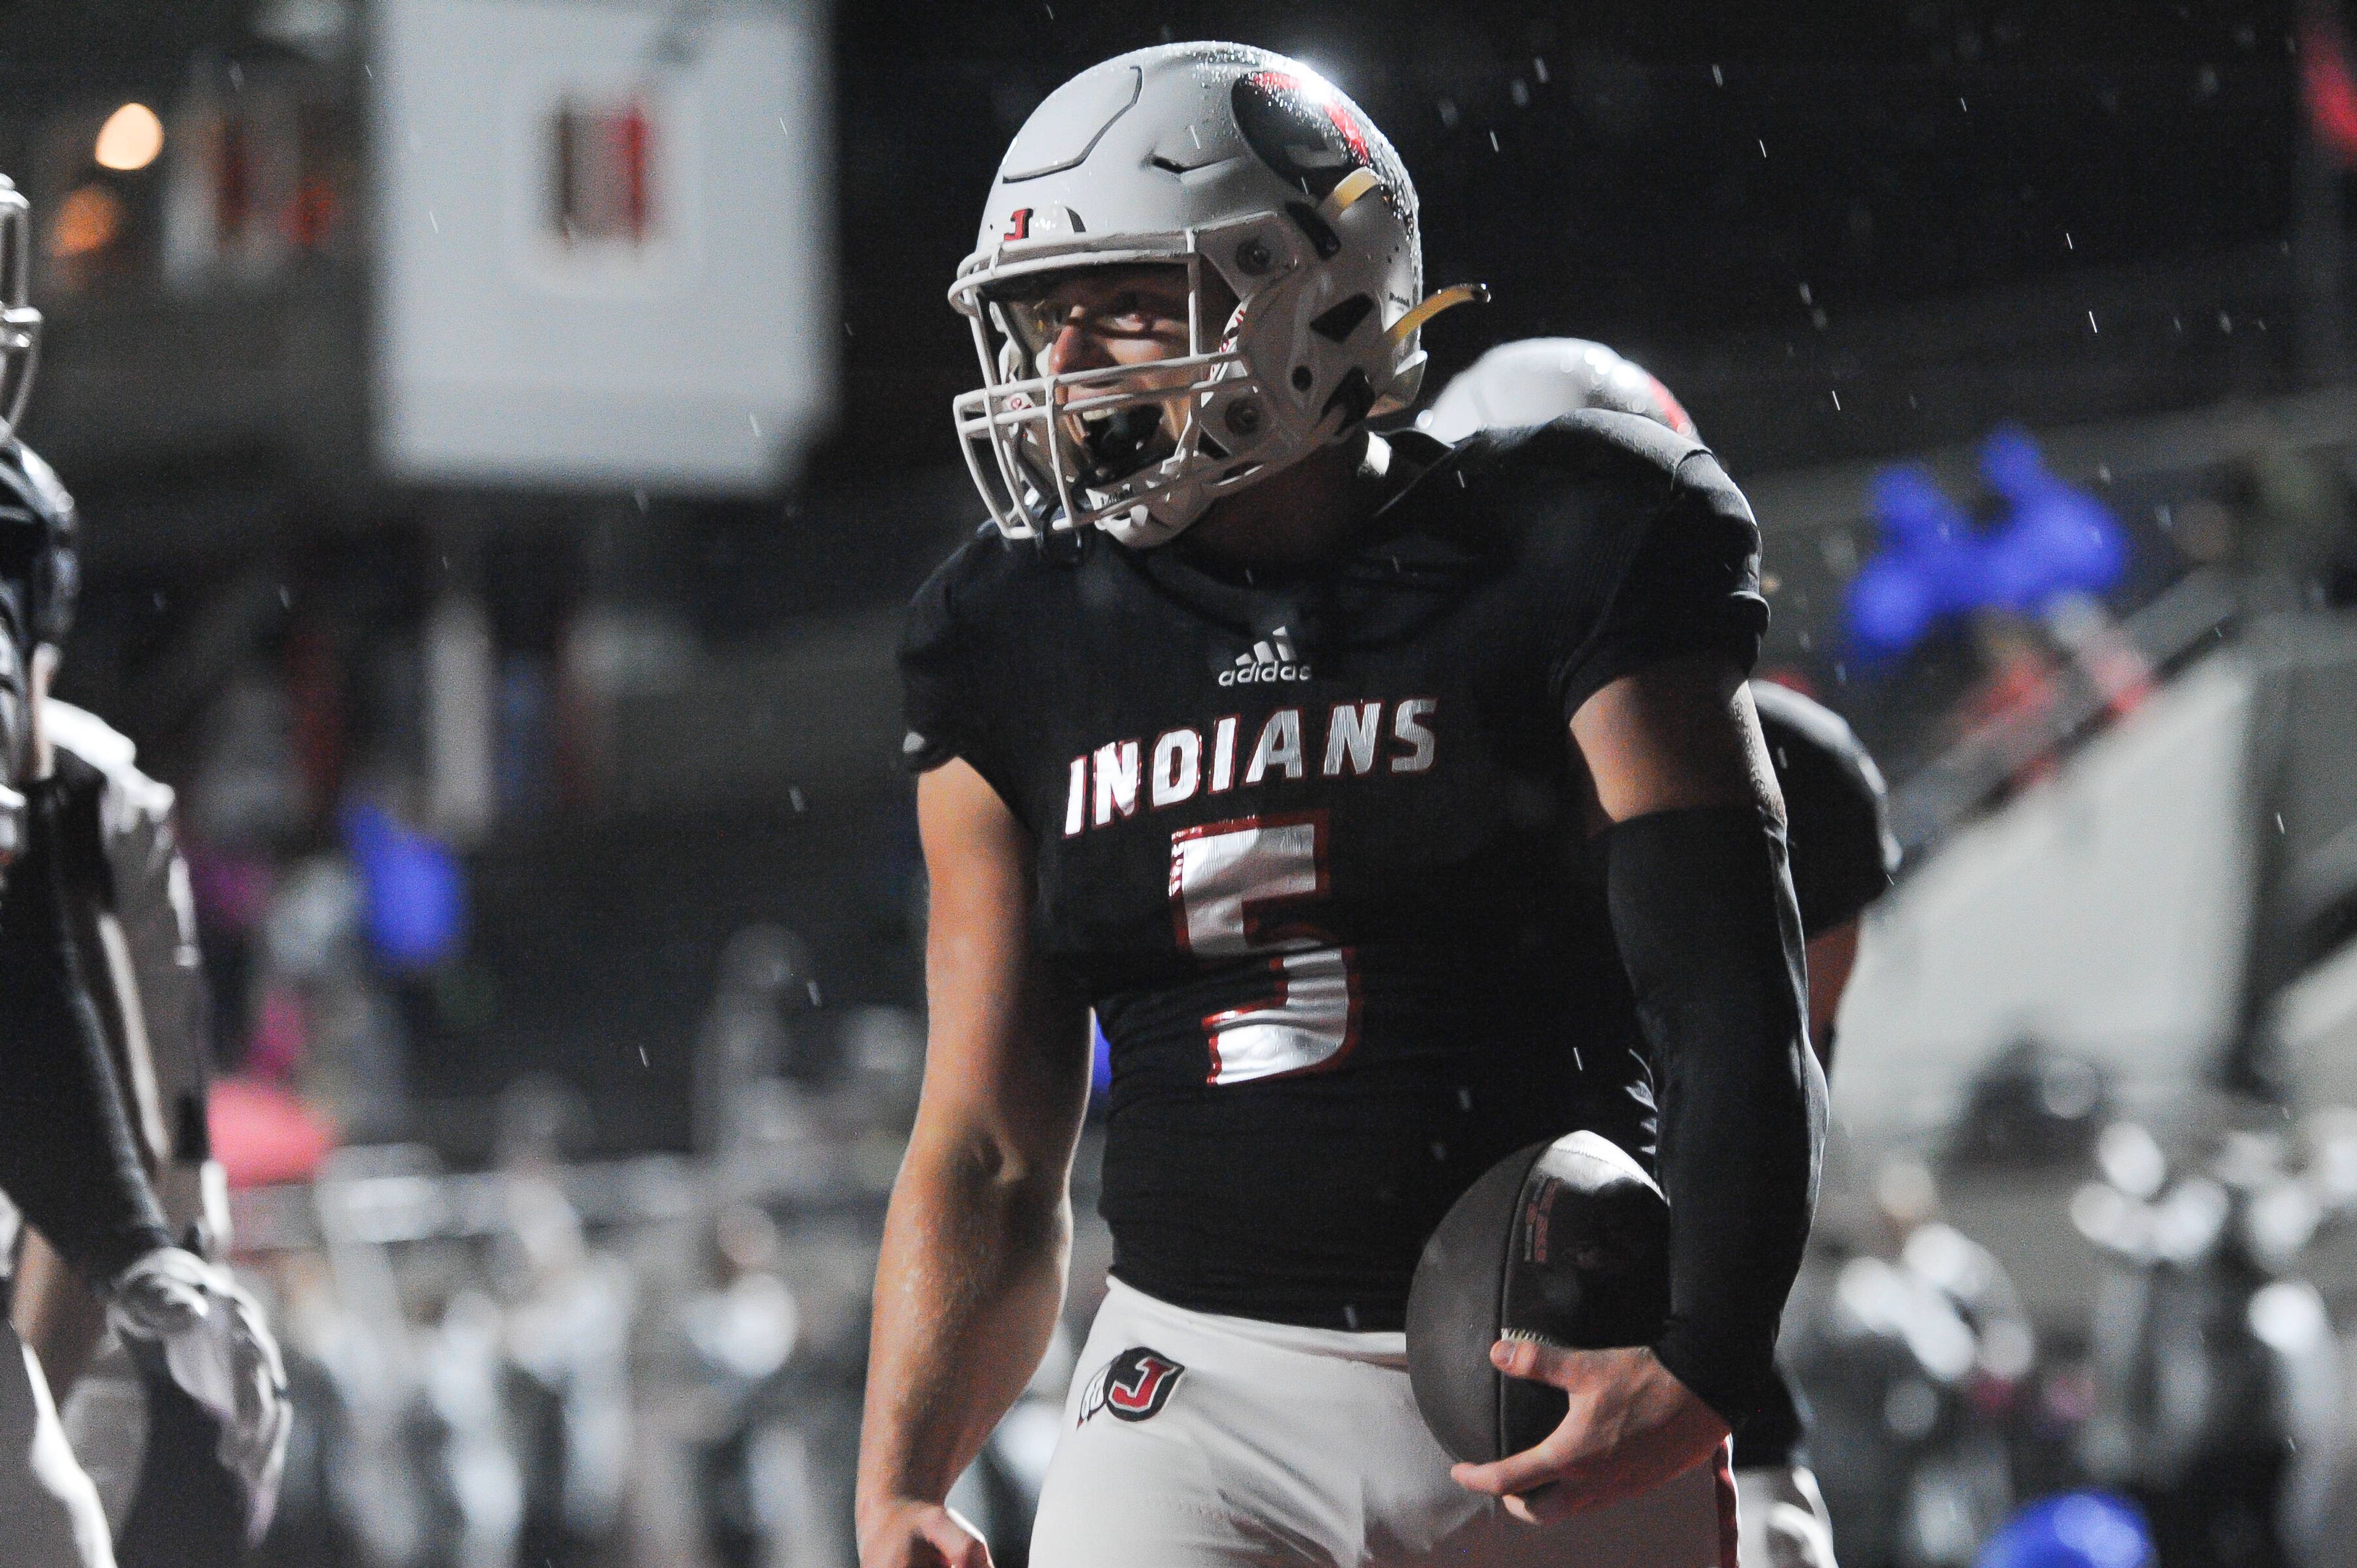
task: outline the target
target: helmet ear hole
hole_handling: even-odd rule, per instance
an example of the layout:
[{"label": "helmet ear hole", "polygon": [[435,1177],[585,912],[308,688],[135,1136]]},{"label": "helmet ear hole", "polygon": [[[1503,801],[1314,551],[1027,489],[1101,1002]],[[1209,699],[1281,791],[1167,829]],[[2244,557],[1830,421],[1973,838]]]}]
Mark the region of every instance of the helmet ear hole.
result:
[{"label": "helmet ear hole", "polygon": [[1351,295],[1320,314],[1310,324],[1313,330],[1332,341],[1340,343],[1347,340],[1374,310],[1374,302],[1372,296],[1362,293]]}]

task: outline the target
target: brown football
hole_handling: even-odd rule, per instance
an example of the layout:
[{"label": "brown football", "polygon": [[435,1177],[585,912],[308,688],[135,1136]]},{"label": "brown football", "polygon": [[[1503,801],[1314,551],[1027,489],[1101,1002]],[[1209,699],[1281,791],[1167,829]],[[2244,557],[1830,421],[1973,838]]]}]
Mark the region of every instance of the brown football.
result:
[{"label": "brown football", "polygon": [[1584,1131],[1520,1151],[1491,1169],[1458,1198],[1426,1244],[1413,1283],[1405,1326],[1413,1391],[1425,1420],[1443,1446],[1458,1460],[1483,1464],[1534,1446],[1563,1420],[1568,1402],[1561,1390],[1501,1374],[1489,1360],[1490,1347],[1501,1337],[1528,1337],[1577,1349],[1648,1344],[1658,1336],[1668,1314],[1668,1206],[1659,1187],[1632,1156],[1598,1134]]}]

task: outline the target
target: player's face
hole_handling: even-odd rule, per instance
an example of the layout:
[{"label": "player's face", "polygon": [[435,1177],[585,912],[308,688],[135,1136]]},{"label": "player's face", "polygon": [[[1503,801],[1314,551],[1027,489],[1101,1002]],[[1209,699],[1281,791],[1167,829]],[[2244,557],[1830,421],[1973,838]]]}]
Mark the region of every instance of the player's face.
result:
[{"label": "player's face", "polygon": [[1076,270],[1047,276],[1036,296],[1017,301],[1017,329],[1027,337],[1041,371],[1061,375],[1082,371],[1151,363],[1185,355],[1189,346],[1188,274],[1183,266],[1140,265]]},{"label": "player's face", "polygon": [[[1046,276],[999,301],[1008,322],[1040,373],[1055,376],[1135,368],[1136,374],[1121,378],[1121,391],[1137,392],[1184,389],[1194,374],[1189,369],[1153,370],[1158,362],[1178,360],[1195,351],[1199,335],[1190,330],[1189,271],[1182,265],[1153,264],[1076,269]],[[1082,472],[1119,478],[1173,451],[1187,421],[1187,399],[1178,395],[1139,406],[1111,409],[1085,407],[1090,397],[1108,390],[1100,382],[1075,388],[1059,384],[1055,392],[1061,436],[1085,457]],[[1205,346],[1223,329],[1232,305],[1213,278],[1206,289],[1199,336]],[[1075,402],[1084,405],[1080,412],[1066,412]]]}]

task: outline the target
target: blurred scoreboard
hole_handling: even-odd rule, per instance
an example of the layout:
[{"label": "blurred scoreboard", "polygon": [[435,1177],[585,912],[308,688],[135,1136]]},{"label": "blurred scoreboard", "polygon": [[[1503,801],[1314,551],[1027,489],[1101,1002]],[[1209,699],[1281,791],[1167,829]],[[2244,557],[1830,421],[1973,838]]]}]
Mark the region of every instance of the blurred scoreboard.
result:
[{"label": "blurred scoreboard", "polygon": [[836,347],[827,37],[821,4],[536,3],[533,0],[382,0],[368,45],[373,282],[371,424],[377,460],[393,478],[425,483],[642,488],[710,495],[774,489],[823,424],[834,392]]}]

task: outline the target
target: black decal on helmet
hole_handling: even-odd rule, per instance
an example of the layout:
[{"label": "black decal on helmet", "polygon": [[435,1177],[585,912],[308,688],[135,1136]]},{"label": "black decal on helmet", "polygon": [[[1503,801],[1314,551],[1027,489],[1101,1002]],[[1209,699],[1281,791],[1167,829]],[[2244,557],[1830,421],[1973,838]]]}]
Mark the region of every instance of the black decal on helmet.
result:
[{"label": "black decal on helmet", "polygon": [[1271,168],[1315,199],[1322,199],[1349,172],[1372,164],[1369,142],[1350,106],[1339,95],[1288,72],[1264,70],[1239,78],[1232,90],[1232,106],[1238,126],[1249,145]]}]

